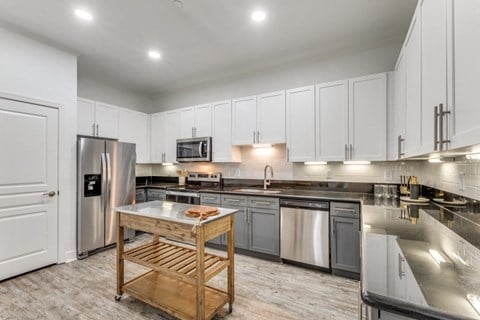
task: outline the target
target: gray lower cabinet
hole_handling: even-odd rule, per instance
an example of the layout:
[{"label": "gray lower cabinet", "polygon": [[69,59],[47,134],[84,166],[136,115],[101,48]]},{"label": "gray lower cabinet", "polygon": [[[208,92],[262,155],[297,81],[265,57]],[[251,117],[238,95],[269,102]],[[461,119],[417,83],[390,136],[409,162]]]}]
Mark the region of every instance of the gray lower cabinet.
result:
[{"label": "gray lower cabinet", "polygon": [[[207,193],[209,194],[201,194],[200,197],[200,203],[201,205],[212,206],[216,207],[220,206],[221,199],[220,198],[220,194],[213,194]],[[225,239],[224,235],[220,235],[219,237],[213,239],[208,241],[208,242],[216,244],[221,244],[225,243]]]},{"label": "gray lower cabinet", "polygon": [[279,244],[280,243],[279,236],[279,210],[253,208],[249,208],[249,250],[274,255],[280,255]]},{"label": "gray lower cabinet", "polygon": [[[235,248],[243,249],[271,255],[279,255],[279,198],[235,195],[221,194],[219,204],[218,201],[214,203],[206,201],[201,194],[201,203],[207,205],[219,205],[225,208],[237,209],[239,211],[234,215],[235,222],[234,226],[235,230]],[[226,244],[226,237],[222,236],[211,241],[212,243],[221,244]]]},{"label": "gray lower cabinet", "polygon": [[148,201],[163,200],[161,201],[166,200],[166,191],[162,189],[152,188],[148,188],[147,191],[147,197]]},{"label": "gray lower cabinet", "polygon": [[349,203],[341,203],[331,202],[331,209],[330,227],[331,231],[331,266],[334,271],[337,270],[345,271],[357,274],[360,272],[360,226],[359,213],[360,209],[359,204]]}]

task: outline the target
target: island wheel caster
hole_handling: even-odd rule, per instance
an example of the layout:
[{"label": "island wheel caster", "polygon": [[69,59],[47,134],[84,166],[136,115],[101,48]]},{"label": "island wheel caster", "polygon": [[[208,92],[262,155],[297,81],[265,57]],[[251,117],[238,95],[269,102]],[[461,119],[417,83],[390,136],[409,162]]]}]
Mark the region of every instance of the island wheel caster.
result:
[{"label": "island wheel caster", "polygon": [[122,295],[117,295],[119,294],[115,295],[115,301],[120,301],[122,297]]},{"label": "island wheel caster", "polygon": [[233,304],[229,303],[228,306],[228,312],[230,315],[233,311]]}]

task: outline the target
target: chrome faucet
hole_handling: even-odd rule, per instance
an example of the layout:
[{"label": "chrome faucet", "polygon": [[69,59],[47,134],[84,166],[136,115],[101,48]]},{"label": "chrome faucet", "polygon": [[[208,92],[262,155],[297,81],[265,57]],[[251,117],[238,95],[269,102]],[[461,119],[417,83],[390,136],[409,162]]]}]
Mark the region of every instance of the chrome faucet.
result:
[{"label": "chrome faucet", "polygon": [[267,169],[270,168],[270,178],[273,178],[274,176],[273,168],[269,165],[267,164],[264,169],[264,190],[267,190],[267,186],[271,185],[270,184],[270,179],[267,179]]}]

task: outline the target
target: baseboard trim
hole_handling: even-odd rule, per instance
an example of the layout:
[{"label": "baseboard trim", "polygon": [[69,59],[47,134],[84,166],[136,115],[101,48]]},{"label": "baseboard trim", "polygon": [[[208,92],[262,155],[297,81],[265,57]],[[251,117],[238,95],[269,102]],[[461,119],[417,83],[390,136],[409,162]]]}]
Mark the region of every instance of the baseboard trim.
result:
[{"label": "baseboard trim", "polygon": [[76,250],[65,251],[65,263],[71,262],[77,260],[77,254]]}]

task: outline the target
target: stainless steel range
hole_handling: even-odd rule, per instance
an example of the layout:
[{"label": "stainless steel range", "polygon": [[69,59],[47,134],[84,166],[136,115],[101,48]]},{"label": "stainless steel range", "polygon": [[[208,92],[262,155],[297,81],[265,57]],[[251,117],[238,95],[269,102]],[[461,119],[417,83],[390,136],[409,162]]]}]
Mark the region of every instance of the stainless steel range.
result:
[{"label": "stainless steel range", "polygon": [[200,204],[200,190],[205,189],[220,188],[222,174],[220,172],[210,173],[194,172],[190,172],[187,177],[188,184],[183,186],[179,186],[171,187],[167,188],[166,193],[166,200],[175,202],[193,204]]}]

